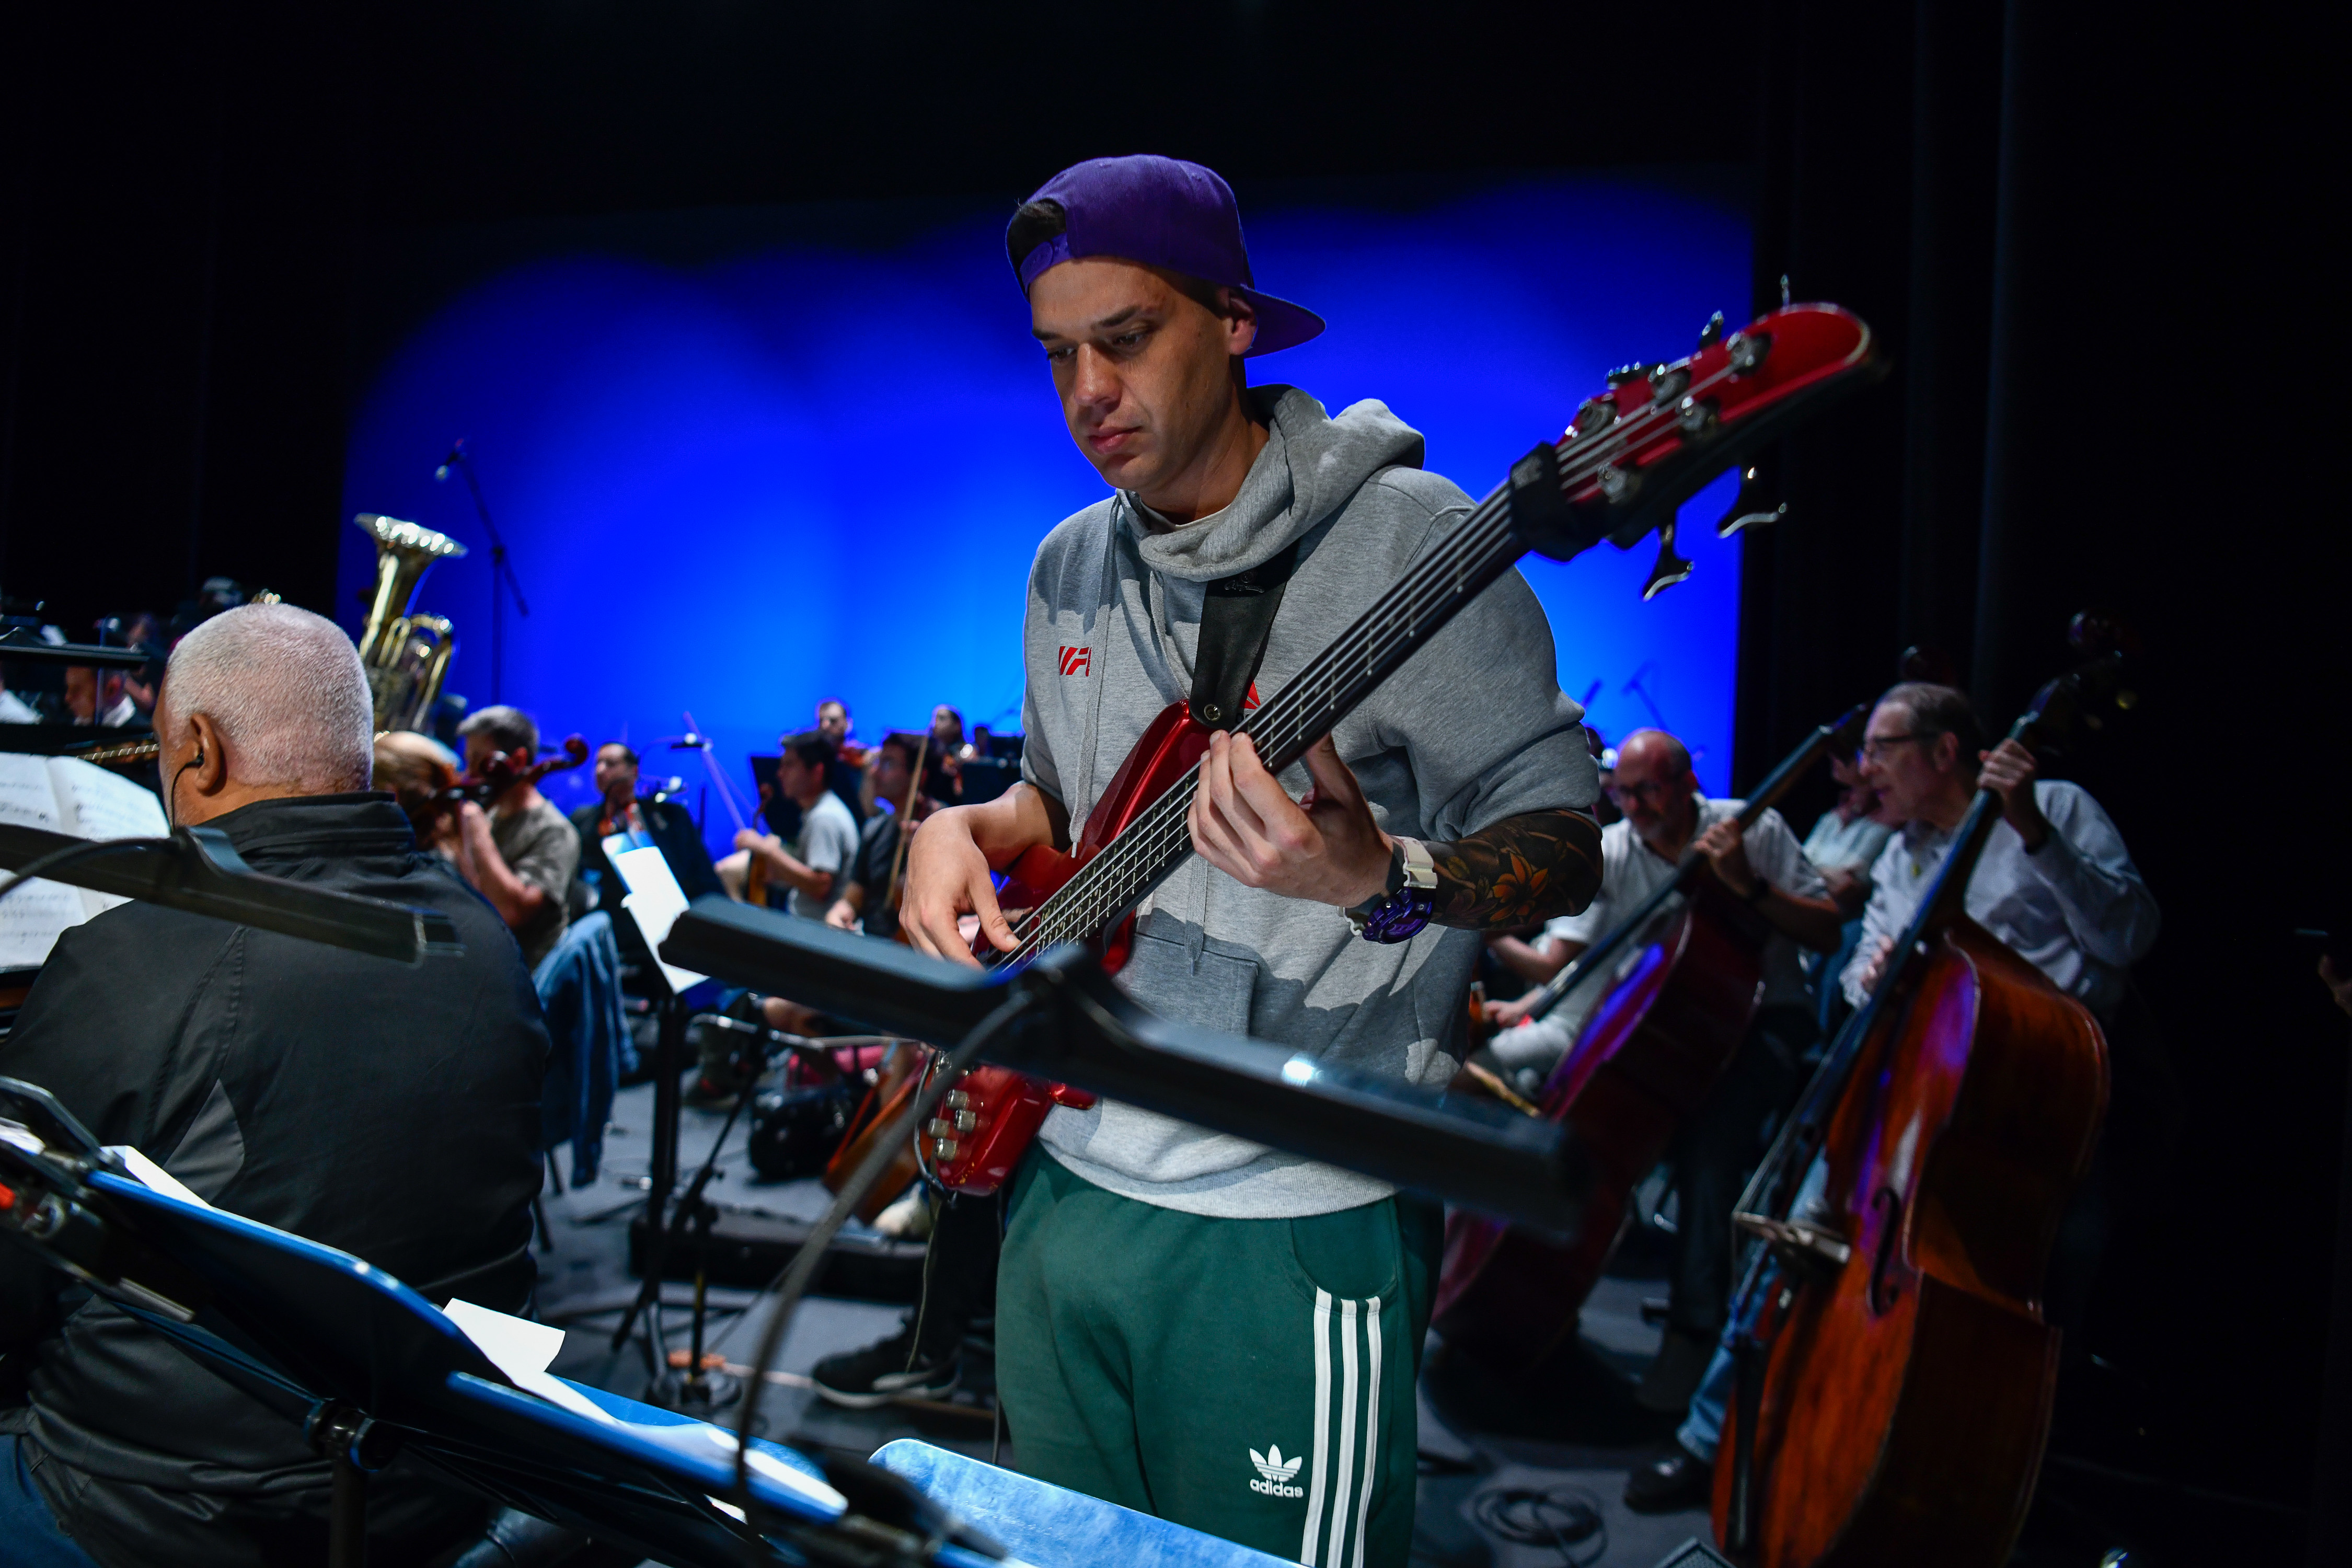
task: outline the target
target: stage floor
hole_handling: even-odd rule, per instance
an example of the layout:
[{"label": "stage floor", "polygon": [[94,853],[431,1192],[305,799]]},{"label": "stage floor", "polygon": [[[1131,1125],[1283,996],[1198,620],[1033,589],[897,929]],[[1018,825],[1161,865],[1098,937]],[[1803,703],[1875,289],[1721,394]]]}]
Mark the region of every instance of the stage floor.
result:
[{"label": "stage floor", "polygon": [[[1637,1266],[1606,1280],[1585,1313],[1580,1350],[1539,1384],[1502,1390],[1450,1361],[1433,1337],[1422,1384],[1420,1546],[1414,1563],[1454,1568],[1548,1568],[1563,1561],[1558,1549],[1497,1542],[1471,1521],[1467,1510],[1488,1491],[1538,1489],[1583,1502],[1599,1515],[1601,1530],[1570,1543],[1571,1561],[1587,1568],[1649,1568],[1686,1538],[1707,1532],[1704,1511],[1643,1518],[1619,1501],[1628,1465],[1664,1428],[1631,1404],[1631,1384],[1655,1347],[1658,1331],[1642,1323],[1641,1300],[1664,1294],[1664,1282]],[[646,1355],[641,1342],[614,1352],[607,1342],[639,1283],[627,1270],[627,1226],[640,1194],[623,1183],[647,1171],[654,1097],[649,1083],[623,1090],[614,1103],[603,1173],[593,1184],[547,1198],[554,1249],[541,1254],[540,1314],[569,1331],[558,1373],[635,1397],[646,1390]],[[858,1413],[830,1406],[806,1387],[772,1384],[761,1403],[764,1435],[865,1455],[895,1437],[912,1436],[986,1458],[993,1432],[986,1414],[896,1406]],[[779,1370],[797,1380],[824,1356],[866,1344],[898,1330],[902,1306],[814,1296],[804,1304],[785,1342]],[[815,1218],[826,1196],[815,1182],[766,1183],[750,1170],[740,1120],[709,1191],[716,1201],[800,1218]],[[764,1323],[741,1319],[751,1291],[711,1290],[713,1344],[733,1363],[749,1361]],[[688,1108],[683,1116],[681,1165],[688,1176],[707,1155],[725,1117]],[[692,1289],[676,1281],[664,1289],[664,1325],[671,1348],[686,1348]],[[962,1403],[991,1387],[984,1351],[967,1352]],[[1002,1459],[1017,1458],[1009,1438]]]}]

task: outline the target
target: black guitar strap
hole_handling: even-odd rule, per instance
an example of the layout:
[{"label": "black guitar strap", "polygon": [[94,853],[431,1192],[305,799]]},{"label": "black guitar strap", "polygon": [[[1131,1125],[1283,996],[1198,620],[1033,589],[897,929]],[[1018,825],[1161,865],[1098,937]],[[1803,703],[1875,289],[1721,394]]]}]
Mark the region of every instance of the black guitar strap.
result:
[{"label": "black guitar strap", "polygon": [[1256,568],[1208,583],[1202,613],[1191,707],[1192,718],[1209,730],[1230,730],[1242,720],[1246,694],[1259,668],[1276,615],[1298,559],[1299,546],[1297,541]]}]

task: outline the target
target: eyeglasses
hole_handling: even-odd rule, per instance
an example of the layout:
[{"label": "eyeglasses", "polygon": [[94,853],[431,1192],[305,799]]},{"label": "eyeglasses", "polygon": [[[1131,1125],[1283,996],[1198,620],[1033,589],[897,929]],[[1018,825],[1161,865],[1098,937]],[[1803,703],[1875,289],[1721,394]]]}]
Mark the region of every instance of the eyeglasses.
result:
[{"label": "eyeglasses", "polygon": [[1876,761],[1885,756],[1895,745],[1915,742],[1931,741],[1938,737],[1924,732],[1913,732],[1906,734],[1874,737],[1865,740],[1858,752],[1864,760]]},{"label": "eyeglasses", "polygon": [[1647,802],[1665,799],[1666,786],[1658,781],[1640,781],[1630,784],[1612,784],[1604,790],[1612,800],[1621,803],[1628,799]]}]

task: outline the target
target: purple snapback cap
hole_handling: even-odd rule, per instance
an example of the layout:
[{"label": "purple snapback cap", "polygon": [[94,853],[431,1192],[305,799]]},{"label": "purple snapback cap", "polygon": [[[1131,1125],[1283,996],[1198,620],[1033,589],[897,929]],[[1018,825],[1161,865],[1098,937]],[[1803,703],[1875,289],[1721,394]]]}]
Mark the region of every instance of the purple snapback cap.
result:
[{"label": "purple snapback cap", "polygon": [[1233,289],[1252,302],[1259,329],[1247,358],[1308,342],[1325,330],[1325,321],[1310,310],[1255,289],[1234,196],[1222,177],[1202,165],[1165,156],[1140,154],[1089,160],[1060,172],[1026,200],[1055,200],[1066,213],[1066,231],[1032,249],[1016,268],[1024,294],[1040,273],[1065,261],[1104,255],[1159,267]]}]

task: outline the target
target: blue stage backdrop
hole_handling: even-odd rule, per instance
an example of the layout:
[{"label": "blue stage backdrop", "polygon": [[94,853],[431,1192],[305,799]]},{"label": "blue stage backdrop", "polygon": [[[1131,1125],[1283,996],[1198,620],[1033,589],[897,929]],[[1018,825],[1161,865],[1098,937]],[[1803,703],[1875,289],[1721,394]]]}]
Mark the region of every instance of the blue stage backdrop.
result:
[{"label": "blue stage backdrop", "polygon": [[[1104,492],[1066,433],[1001,244],[1003,213],[966,211],[897,230],[885,244],[739,241],[696,258],[658,243],[563,244],[487,268],[423,316],[362,387],[349,444],[344,510],[405,516],[454,535],[473,553],[433,569],[418,605],[455,619],[460,643],[449,686],[480,706],[492,695],[489,543],[461,483],[432,477],[452,437],[464,437],[532,613],[506,610],[502,694],[536,715],[547,737],[627,738],[655,771],[700,780],[698,760],[655,752],[693,713],[734,775],[828,696],[847,700],[861,735],[921,726],[941,700],[1003,731],[1019,726],[1019,619],[1034,545],[1055,522]],[[1302,385],[1330,407],[1376,396],[1428,435],[1428,464],[1480,495],[1537,439],[1554,436],[1613,364],[1687,353],[1711,310],[1739,320],[1748,289],[1748,232],[1735,202],[1621,176],[1499,183],[1419,200],[1242,195],[1258,281],[1325,314],[1331,329],[1314,343],[1252,363],[1253,379]],[[1706,788],[1724,789],[1730,760],[1739,557],[1707,527],[1730,500],[1728,476],[1686,507],[1692,580],[1643,605],[1649,548],[1522,565],[1552,618],[1560,682],[1609,739],[1661,721],[1691,742]],[[346,523],[340,592],[347,625],[373,569],[373,545]],[[560,805],[588,798],[584,770],[549,782]],[[705,828],[715,846],[732,835],[714,794]]]}]

